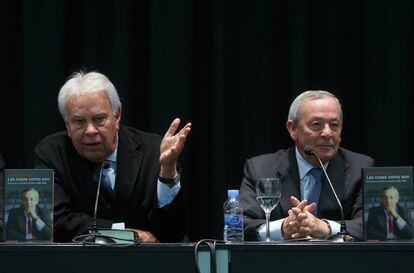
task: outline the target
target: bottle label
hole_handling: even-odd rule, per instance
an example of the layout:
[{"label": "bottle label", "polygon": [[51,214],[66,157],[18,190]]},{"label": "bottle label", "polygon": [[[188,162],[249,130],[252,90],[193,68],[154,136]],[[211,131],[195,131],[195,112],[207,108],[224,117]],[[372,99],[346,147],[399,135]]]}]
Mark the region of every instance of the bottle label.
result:
[{"label": "bottle label", "polygon": [[226,215],[225,218],[225,224],[229,226],[232,226],[243,227],[243,218],[236,214],[231,214],[233,215]]}]

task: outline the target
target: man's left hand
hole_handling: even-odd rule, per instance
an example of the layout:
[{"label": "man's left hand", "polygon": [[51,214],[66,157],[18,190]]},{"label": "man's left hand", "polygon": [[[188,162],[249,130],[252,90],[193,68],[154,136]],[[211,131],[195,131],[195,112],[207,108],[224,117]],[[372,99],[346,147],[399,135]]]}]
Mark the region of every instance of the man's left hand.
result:
[{"label": "man's left hand", "polygon": [[184,147],[185,142],[188,135],[191,130],[191,123],[187,123],[176,135],[175,133],[180,123],[180,119],[176,118],[171,124],[169,128],[165,134],[160,146],[160,154],[159,161],[161,166],[160,177],[171,178],[175,176],[176,172],[176,167],[178,158],[182,151]]}]

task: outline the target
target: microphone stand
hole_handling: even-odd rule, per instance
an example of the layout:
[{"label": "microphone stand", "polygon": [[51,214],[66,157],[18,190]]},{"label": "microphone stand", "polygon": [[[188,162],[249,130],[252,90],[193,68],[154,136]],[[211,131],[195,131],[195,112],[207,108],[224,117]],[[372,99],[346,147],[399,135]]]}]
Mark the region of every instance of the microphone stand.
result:
[{"label": "microphone stand", "polygon": [[319,157],[316,153],[312,147],[306,146],[305,146],[304,150],[306,155],[311,156],[313,155],[317,160],[332,191],[339,206],[341,214],[340,229],[340,231],[336,234],[330,235],[325,239],[330,240],[336,242],[351,241],[355,241],[355,238],[347,231],[346,226],[343,208],[329,177]]},{"label": "microphone stand", "polygon": [[76,242],[90,243],[99,244],[113,244],[117,242],[110,237],[99,233],[99,229],[97,223],[97,212],[98,202],[100,194],[101,183],[102,179],[103,169],[105,169],[109,168],[109,164],[108,162],[104,160],[101,164],[99,172],[99,176],[96,197],[94,207],[94,213],[93,222],[91,227],[89,227],[89,233],[85,235],[81,235],[74,238],[73,241]]}]

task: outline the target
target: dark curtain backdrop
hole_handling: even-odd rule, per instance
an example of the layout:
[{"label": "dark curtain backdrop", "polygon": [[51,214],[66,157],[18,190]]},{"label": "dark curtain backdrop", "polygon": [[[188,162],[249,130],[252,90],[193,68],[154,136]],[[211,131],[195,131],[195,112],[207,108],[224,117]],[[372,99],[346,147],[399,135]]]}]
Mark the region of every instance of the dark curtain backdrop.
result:
[{"label": "dark curtain backdrop", "polygon": [[2,126],[0,137],[0,149],[8,168],[33,168],[33,147],[45,136],[64,127],[57,109],[57,94],[60,87],[71,73],[79,69],[96,70],[107,75],[118,89],[123,105],[123,123],[148,131],[163,134],[175,116],[194,125],[181,160],[183,168],[183,190],[187,198],[189,219],[184,225],[193,241],[203,238],[222,238],[222,206],[228,188],[239,188],[245,158],[287,147],[291,144],[285,125],[289,105],[296,95],[307,89],[324,89],[335,93],[341,100],[344,110],[343,146],[373,156],[379,166],[413,165],[413,81],[413,2],[409,0],[392,1],[380,0],[337,1],[275,0],[247,1],[225,0],[154,0],[148,1],[120,0],[72,1],[53,0],[3,1],[0,11],[1,101]]}]

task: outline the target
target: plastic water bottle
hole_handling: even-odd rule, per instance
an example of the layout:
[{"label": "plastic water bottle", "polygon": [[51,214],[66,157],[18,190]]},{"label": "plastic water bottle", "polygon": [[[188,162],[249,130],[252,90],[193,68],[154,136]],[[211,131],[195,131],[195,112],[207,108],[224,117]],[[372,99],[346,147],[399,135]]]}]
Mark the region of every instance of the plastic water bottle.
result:
[{"label": "plastic water bottle", "polygon": [[225,241],[232,242],[244,242],[243,209],[239,201],[239,190],[228,190],[228,199],[224,203],[224,228],[223,237]]}]

